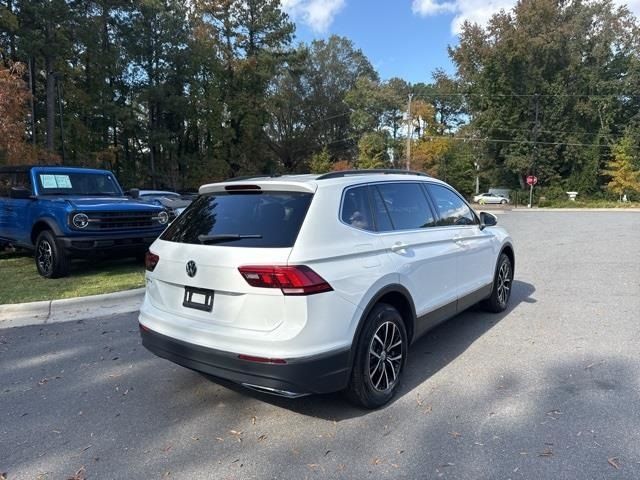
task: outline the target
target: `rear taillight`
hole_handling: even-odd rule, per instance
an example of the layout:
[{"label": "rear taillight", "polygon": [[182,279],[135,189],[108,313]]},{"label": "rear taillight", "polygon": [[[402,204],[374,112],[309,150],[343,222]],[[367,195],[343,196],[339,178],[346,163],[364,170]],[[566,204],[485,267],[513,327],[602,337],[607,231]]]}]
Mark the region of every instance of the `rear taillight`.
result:
[{"label": "rear taillight", "polygon": [[331,286],[319,275],[310,268],[303,265],[295,266],[245,266],[239,267],[239,271],[245,279],[251,286],[265,288],[280,288],[285,295],[307,295],[325,292],[333,290]]},{"label": "rear taillight", "polygon": [[157,255],[149,251],[147,251],[145,255],[145,267],[147,271],[153,272],[157,265],[160,259],[161,258]]}]

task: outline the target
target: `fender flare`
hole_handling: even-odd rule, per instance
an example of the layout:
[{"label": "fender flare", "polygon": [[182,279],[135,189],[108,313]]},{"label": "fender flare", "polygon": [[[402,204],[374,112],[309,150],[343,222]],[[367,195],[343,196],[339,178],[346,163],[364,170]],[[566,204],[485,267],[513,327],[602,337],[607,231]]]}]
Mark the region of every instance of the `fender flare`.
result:
[{"label": "fender flare", "polygon": [[[53,218],[49,217],[38,217],[33,223],[31,230],[31,235],[33,238],[33,232],[36,225],[44,223],[51,229],[56,236],[60,236],[64,235],[57,223]],[[35,245],[35,237],[32,240]]]}]

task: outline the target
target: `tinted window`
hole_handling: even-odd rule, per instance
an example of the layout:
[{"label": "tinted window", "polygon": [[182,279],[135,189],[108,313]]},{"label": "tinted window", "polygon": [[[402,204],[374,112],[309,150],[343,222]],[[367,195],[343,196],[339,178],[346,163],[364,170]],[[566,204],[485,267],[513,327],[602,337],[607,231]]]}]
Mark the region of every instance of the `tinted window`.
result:
[{"label": "tinted window", "polygon": [[476,223],[476,219],[470,208],[466,204],[458,195],[451,190],[445,187],[439,185],[429,184],[427,187],[436,205],[440,218],[437,225],[472,225]]},{"label": "tinted window", "polygon": [[14,179],[14,181],[13,186],[18,187],[22,187],[27,189],[32,190],[30,176],[28,172],[16,172]]},{"label": "tinted window", "polygon": [[0,173],[0,197],[8,197],[11,185],[11,181],[13,174],[11,173]]},{"label": "tinted window", "polygon": [[434,217],[429,206],[422,188],[419,183],[388,183],[386,184],[380,184],[375,187],[379,192],[391,219],[394,230],[415,229],[429,227],[434,225]]},{"label": "tinted window", "polygon": [[377,188],[372,188],[372,197],[373,213],[377,229],[377,231],[384,232],[393,230],[393,224],[390,219],[388,210]]},{"label": "tinted window", "polygon": [[366,185],[361,187],[351,188],[346,191],[343,201],[341,216],[343,222],[356,228],[372,231],[375,230],[371,217],[368,193],[369,188]]},{"label": "tinted window", "polygon": [[234,235],[256,235],[261,237],[207,242],[214,245],[225,245],[237,247],[269,247],[276,248],[293,246],[312,198],[312,194],[296,192],[222,192],[217,194],[199,196],[167,229],[160,237],[164,240],[181,243],[200,244],[199,236]]}]

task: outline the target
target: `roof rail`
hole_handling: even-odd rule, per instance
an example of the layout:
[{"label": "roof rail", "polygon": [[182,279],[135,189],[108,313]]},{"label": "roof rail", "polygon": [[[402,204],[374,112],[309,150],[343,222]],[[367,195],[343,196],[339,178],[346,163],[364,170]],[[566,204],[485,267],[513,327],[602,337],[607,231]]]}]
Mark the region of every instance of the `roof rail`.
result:
[{"label": "roof rail", "polygon": [[331,172],[323,174],[316,178],[316,180],[323,180],[327,179],[340,178],[352,175],[381,174],[392,174],[415,175],[429,177],[426,173],[414,171],[407,170],[393,169],[363,169],[359,170],[347,170]]}]

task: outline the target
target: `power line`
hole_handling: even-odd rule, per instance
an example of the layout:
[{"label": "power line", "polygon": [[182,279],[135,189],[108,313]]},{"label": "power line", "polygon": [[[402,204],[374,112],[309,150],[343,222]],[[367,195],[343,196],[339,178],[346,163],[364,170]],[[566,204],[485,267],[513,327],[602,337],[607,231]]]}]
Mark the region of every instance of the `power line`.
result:
[{"label": "power line", "polygon": [[461,137],[433,136],[424,136],[421,138],[431,140],[442,139],[446,139],[460,141],[499,143],[521,144],[536,145],[559,146],[572,146],[587,147],[612,148],[608,145],[594,144],[569,142],[549,142],[539,141],[517,140],[511,140],[487,138]]},{"label": "power line", "polygon": [[603,99],[608,98],[640,98],[640,94],[634,93],[599,94],[517,94],[513,93],[509,94],[490,93],[490,94],[464,92],[444,92],[442,93],[435,93],[431,94],[427,93],[422,93],[416,96],[421,98],[448,97],[481,97],[490,98],[494,97],[501,98],[534,98],[538,96],[542,98],[558,98],[562,97],[573,98],[599,98]]}]

